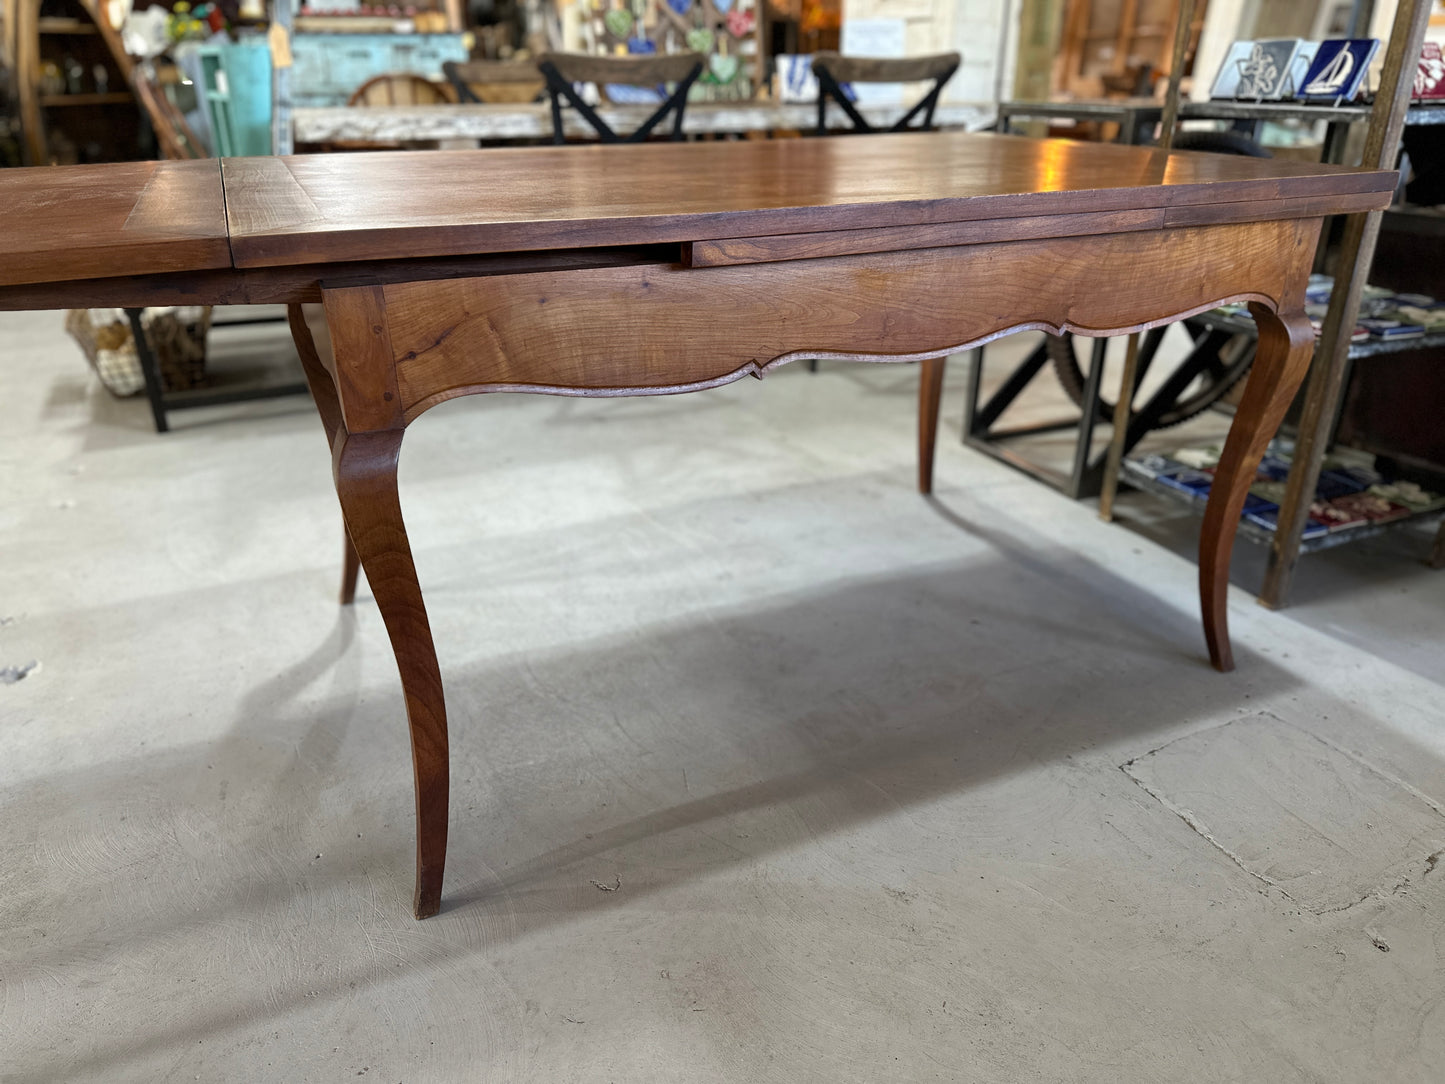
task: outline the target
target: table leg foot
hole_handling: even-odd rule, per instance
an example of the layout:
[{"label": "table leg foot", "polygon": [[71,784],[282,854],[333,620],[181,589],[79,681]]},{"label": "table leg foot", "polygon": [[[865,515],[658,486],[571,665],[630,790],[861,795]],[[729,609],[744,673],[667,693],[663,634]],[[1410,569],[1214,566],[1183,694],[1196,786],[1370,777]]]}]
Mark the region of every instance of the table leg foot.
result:
[{"label": "table leg foot", "polygon": [[399,669],[410,730],[415,782],[417,833],[416,884],[414,908],[417,919],[433,915],[439,910],[447,842],[449,777],[447,731],[443,690],[434,646],[399,503],[396,472],[403,430],[340,434],[334,456],[336,485],[351,539],[388,632]]},{"label": "table leg foot", "polygon": [[1311,324],[1302,311],[1278,314],[1255,302],[1249,306],[1260,331],[1257,355],[1216,471],[1202,526],[1199,562],[1201,604],[1205,635],[1212,664],[1223,673],[1235,668],[1227,623],[1227,593],[1231,555],[1241,512],[1261,459],[1301,383],[1314,353],[1315,339]]},{"label": "table leg foot", "polygon": [[918,447],[918,486],[920,493],[927,495],[932,492],[934,460],[937,430],[946,358],[930,358],[923,361],[921,365],[919,397]]}]

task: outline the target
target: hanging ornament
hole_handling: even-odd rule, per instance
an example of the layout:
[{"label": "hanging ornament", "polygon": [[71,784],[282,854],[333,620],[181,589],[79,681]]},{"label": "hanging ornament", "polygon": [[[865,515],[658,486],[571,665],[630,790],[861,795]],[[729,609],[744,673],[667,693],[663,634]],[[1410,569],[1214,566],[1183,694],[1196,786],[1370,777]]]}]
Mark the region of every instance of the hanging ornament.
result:
[{"label": "hanging ornament", "polygon": [[729,84],[737,75],[739,70],[739,60],[737,56],[718,53],[709,56],[709,71],[718,84]]},{"label": "hanging ornament", "polygon": [[739,39],[747,37],[753,30],[756,24],[756,17],[753,10],[734,9],[726,14],[726,25],[730,34]]},{"label": "hanging ornament", "polygon": [[634,22],[634,17],[630,11],[620,8],[615,8],[607,11],[604,16],[604,25],[609,33],[620,39],[626,39],[633,28]]}]

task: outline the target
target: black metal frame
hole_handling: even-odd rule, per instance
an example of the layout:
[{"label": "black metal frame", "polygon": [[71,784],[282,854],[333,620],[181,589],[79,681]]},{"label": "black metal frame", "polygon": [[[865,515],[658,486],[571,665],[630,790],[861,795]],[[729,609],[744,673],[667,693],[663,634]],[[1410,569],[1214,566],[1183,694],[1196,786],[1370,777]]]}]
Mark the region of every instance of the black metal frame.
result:
[{"label": "black metal frame", "polygon": [[619,136],[576,91],[571,81],[564,78],[551,60],[542,60],[538,66],[545,78],[550,101],[554,132],[553,143],[561,145],[565,142],[562,114],[562,98],[566,99],[597,133],[602,143],[633,143],[645,141],[670,111],[674,111],[674,121],[670,139],[676,141],[683,139],[683,121],[688,92],[693,83],[702,74],[702,63],[696,64],[687,75],[677,83],[673,92],[651,116],[629,136]]},{"label": "black metal frame", "polygon": [[[1107,460],[1107,448],[1091,458],[1094,427],[1098,420],[1111,420],[1100,402],[1100,386],[1108,338],[1093,339],[1080,416],[1023,427],[995,429],[998,419],[1048,363],[1047,344],[1040,343],[980,408],[979,400],[985,348],[974,348],[963,419],[963,443],[1058,489],[1073,500],[1099,495]],[[1185,390],[1204,371],[1236,330],[1213,326],[1206,317],[1193,317],[1182,324],[1194,338],[1193,349],[1147,402],[1132,413],[1123,450],[1127,453],[1158,425],[1161,418]],[[1073,428],[1079,428],[1072,465],[1067,480],[1033,463],[1006,446],[1007,440]],[[1161,326],[1144,333],[1133,390],[1137,393],[1162,341],[1166,328]]]},{"label": "black metal frame", "polygon": [[471,89],[465,80],[460,75],[458,61],[448,61],[443,64],[443,72],[457,96],[458,104],[486,104]]},{"label": "black metal frame", "polygon": [[[828,98],[832,97],[844,111],[858,133],[897,132],[912,130],[927,131],[932,129],[933,117],[942,89],[957,71],[958,65],[954,65],[934,78],[934,87],[898,121],[888,129],[875,128],[857,110],[839,83],[824,64],[815,64],[811,70],[819,81],[817,135],[828,134],[826,111]],[[911,122],[921,111],[925,113],[921,124],[911,129]]]},{"label": "black metal frame", "polygon": [[[142,325],[142,308],[126,308],[148,399],[157,433],[166,433],[170,429],[168,412],[177,409],[205,407],[309,393],[309,387],[304,381],[286,384],[264,385],[220,391],[197,390],[167,393],[164,388],[161,372]],[[247,317],[212,325],[213,328],[284,322],[286,317]]]},{"label": "black metal frame", "polygon": [[1115,101],[1097,102],[1043,102],[1011,101],[999,103],[996,130],[1006,134],[1011,133],[1013,119],[1017,117],[1038,119],[1061,118],[1119,124],[1119,132],[1113,142],[1132,145],[1142,145],[1148,142],[1163,113],[1162,105],[1155,102],[1144,102],[1137,99],[1120,99]]}]

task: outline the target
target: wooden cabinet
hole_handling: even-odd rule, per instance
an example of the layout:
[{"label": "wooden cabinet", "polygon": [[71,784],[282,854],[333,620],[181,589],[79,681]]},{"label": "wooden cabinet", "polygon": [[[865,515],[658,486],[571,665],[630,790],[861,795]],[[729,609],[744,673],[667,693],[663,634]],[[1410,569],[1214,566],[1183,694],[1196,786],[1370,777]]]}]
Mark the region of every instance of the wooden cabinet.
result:
[{"label": "wooden cabinet", "polygon": [[[1077,97],[1096,97],[1106,94],[1151,96],[1153,79],[1168,76],[1179,6],[1175,0],[1070,0],[1065,13],[1063,34],[1054,74],[1054,91]],[[1206,6],[1205,0],[1197,0],[1189,45],[1186,51],[1186,72],[1195,52]]]},{"label": "wooden cabinet", "polygon": [[131,65],[118,36],[92,0],[11,0],[12,46],[26,164],[35,165],[124,160],[141,158],[141,119],[131,89]]}]

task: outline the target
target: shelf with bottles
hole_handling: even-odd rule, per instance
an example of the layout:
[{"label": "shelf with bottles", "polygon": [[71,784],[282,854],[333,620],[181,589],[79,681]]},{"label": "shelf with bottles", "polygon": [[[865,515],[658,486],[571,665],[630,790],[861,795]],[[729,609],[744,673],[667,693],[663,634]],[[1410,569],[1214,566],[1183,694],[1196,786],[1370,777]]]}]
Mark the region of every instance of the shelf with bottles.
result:
[{"label": "shelf with bottles", "polygon": [[43,35],[66,36],[88,36],[97,34],[98,30],[94,24],[75,18],[56,16],[42,16],[37,19],[37,29],[39,34]]},{"label": "shelf with bottles", "polygon": [[34,165],[133,159],[143,156],[141,122],[129,87],[130,63],[118,35],[94,0],[21,0],[16,6],[16,77],[25,161]]},{"label": "shelf with bottles", "polygon": [[42,95],[40,99],[41,106],[46,108],[133,104],[133,96],[128,92],[109,92],[105,93],[69,93],[54,95]]}]

